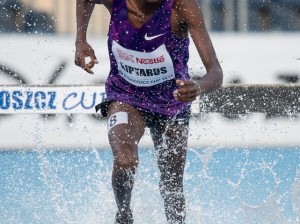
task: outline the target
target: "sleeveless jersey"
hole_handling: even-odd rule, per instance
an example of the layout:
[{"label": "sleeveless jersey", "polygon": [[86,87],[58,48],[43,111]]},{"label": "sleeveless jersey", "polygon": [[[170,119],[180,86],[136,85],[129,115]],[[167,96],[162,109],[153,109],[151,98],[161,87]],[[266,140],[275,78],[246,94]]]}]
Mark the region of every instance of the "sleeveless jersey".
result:
[{"label": "sleeveless jersey", "polygon": [[187,63],[189,58],[189,54],[188,50],[189,42],[189,38],[178,38],[171,30],[171,15],[173,0],[163,0],[159,7],[149,20],[139,28],[135,28],[130,22],[127,17],[127,11],[126,0],[114,0],[113,3],[108,35],[108,45],[110,58],[111,68],[106,84],[107,100],[115,100],[127,103],[141,110],[157,113],[168,117],[177,116],[189,113],[191,103],[181,102],[174,100],[173,91],[179,87],[176,84],[176,79],[189,80]]}]

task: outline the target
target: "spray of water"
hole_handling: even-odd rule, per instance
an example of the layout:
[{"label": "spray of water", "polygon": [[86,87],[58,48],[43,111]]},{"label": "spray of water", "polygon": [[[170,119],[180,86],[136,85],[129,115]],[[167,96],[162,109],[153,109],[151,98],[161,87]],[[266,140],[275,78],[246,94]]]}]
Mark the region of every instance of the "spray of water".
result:
[{"label": "spray of water", "polygon": [[[300,219],[300,154],[298,149],[230,148],[214,146],[205,148],[192,148],[188,149],[184,180],[184,188],[186,197],[187,215],[186,224],[198,223],[212,224],[221,223],[243,223],[298,224]],[[44,148],[43,135],[50,130],[42,128],[48,126],[48,121],[38,119],[34,124],[36,132],[28,134],[35,137],[36,145],[33,151],[21,153],[17,159],[13,153],[0,157],[0,164],[2,176],[6,187],[0,187],[0,198],[3,202],[0,206],[0,213],[3,223],[25,223],[29,220],[33,223],[113,223],[116,212],[116,207],[113,192],[111,186],[111,178],[112,156],[110,150],[94,148],[88,143],[85,149],[75,149],[56,148],[51,150]],[[140,164],[136,173],[136,178],[132,198],[132,206],[135,223],[166,224],[163,201],[159,192],[159,179],[160,175],[155,157],[151,149],[140,149]],[[91,134],[84,121],[79,118],[74,121],[72,128],[82,129],[82,137],[90,138]],[[13,172],[9,170],[10,165]]]}]

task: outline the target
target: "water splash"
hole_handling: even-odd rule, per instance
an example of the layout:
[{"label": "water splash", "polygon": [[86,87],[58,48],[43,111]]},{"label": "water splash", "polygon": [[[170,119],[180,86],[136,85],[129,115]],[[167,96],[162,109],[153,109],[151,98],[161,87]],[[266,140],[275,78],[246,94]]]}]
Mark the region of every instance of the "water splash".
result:
[{"label": "water splash", "polygon": [[[37,119],[33,125],[36,129],[35,133],[27,134],[35,138],[36,144],[34,149],[26,152],[0,153],[0,180],[5,184],[0,186],[0,215],[3,223],[86,223],[90,224],[103,223],[113,223],[116,211],[116,207],[111,186],[111,168],[113,159],[110,151],[105,148],[95,148],[91,147],[93,139],[87,144],[85,149],[71,148],[73,149],[60,148],[50,149],[44,148],[43,140],[49,121]],[[298,224],[300,215],[300,151],[296,148],[230,148],[214,146],[205,148],[193,148],[188,150],[184,184],[187,206],[187,224],[200,223],[210,224],[223,223],[233,224],[242,223]],[[162,198],[159,192],[159,172],[152,150],[140,149],[140,163],[137,173],[132,199],[132,206],[135,223],[166,224]],[[82,137],[90,138],[91,134],[86,127],[85,123],[79,119],[74,120],[72,128],[82,129]]]},{"label": "water splash", "polygon": [[296,218],[296,223],[300,223],[300,165],[298,168],[294,179],[294,183],[292,187],[292,200],[293,210],[295,214]]}]

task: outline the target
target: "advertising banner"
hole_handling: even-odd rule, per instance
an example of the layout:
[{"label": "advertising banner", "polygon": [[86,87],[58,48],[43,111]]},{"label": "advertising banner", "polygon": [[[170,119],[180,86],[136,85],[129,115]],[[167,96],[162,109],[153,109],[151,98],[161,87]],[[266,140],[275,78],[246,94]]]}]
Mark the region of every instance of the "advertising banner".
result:
[{"label": "advertising banner", "polygon": [[105,91],[104,86],[0,86],[0,114],[34,113],[45,114],[65,114],[67,113],[74,114],[78,113],[83,114],[92,114],[96,113],[95,108],[96,105],[102,102],[105,97]]}]

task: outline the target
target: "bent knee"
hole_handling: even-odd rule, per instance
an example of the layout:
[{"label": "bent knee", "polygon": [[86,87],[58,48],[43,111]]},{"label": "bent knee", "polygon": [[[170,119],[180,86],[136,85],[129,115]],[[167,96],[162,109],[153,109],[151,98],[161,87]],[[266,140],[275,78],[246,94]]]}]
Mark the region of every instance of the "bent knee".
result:
[{"label": "bent knee", "polygon": [[123,145],[113,146],[112,147],[113,152],[114,156],[114,165],[121,168],[127,168],[125,169],[137,167],[138,165],[139,160],[138,158],[137,149],[136,145],[128,144],[121,144]]},{"label": "bent knee", "polygon": [[114,165],[117,167],[126,169],[135,168],[138,166],[138,159],[139,158],[135,157],[119,156],[114,158]]}]

